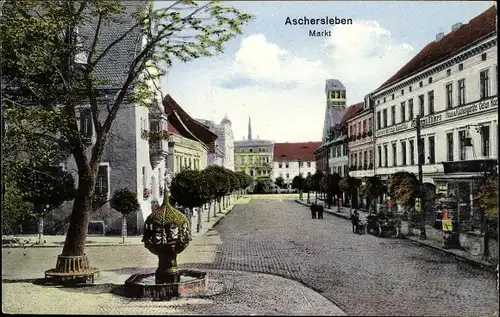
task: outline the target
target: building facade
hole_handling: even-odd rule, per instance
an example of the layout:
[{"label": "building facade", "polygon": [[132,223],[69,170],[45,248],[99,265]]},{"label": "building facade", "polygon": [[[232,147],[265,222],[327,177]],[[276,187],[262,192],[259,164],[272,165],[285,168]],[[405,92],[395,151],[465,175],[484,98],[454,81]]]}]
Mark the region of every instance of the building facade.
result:
[{"label": "building facade", "polygon": [[167,167],[174,175],[186,168],[201,170],[207,166],[209,153],[211,147],[213,148],[218,136],[209,130],[206,126],[190,117],[170,95],[166,95],[163,101],[165,111],[168,115],[169,139],[169,150],[167,163]]},{"label": "building facade", "polygon": [[[375,164],[376,174],[386,176],[399,171],[407,171],[417,174],[417,145],[415,120],[419,115],[421,127],[421,140],[424,151],[423,181],[435,185],[437,191],[446,192],[448,182],[443,169],[443,162],[471,162],[487,158],[498,159],[498,108],[497,89],[498,85],[497,58],[496,7],[492,7],[465,25],[459,23],[452,26],[452,30],[448,35],[440,34],[392,77],[370,95],[375,103],[375,135],[376,139]],[[469,173],[463,173],[462,177],[467,177]]]},{"label": "building facade", "polygon": [[279,177],[283,178],[287,188],[291,188],[293,178],[300,175],[304,177],[314,174],[316,170],[314,152],[321,144],[321,142],[303,142],[291,143],[285,142],[287,143],[274,143],[272,178],[274,182]]},{"label": "building facade", "polygon": [[273,146],[274,142],[270,140],[262,140],[258,139],[254,140],[252,136],[251,120],[249,117],[248,130],[248,140],[234,141],[234,159],[235,171],[241,171],[257,179],[266,178],[271,179],[272,175],[273,153]]},{"label": "building facade", "polygon": [[217,165],[222,166],[230,170],[234,171],[234,137],[232,129],[232,123],[226,115],[219,124],[215,124],[213,121],[202,119],[196,119],[200,122],[209,128],[209,130],[213,132],[217,135],[217,139],[215,142],[215,149],[208,154],[208,165]]},{"label": "building facade", "polygon": [[332,142],[335,134],[335,126],[340,123],[347,107],[346,102],[346,90],[344,85],[337,79],[327,79],[325,85],[325,89],[326,105],[322,137],[322,144],[315,150],[316,170],[328,173],[330,171],[329,164],[329,155],[331,151]]},{"label": "building facade", "polygon": [[373,132],[373,108],[370,104],[368,96],[362,104],[362,110],[353,117],[347,121],[348,129],[348,140],[349,162],[349,174],[351,177],[360,178],[374,176],[374,156],[375,146]]}]

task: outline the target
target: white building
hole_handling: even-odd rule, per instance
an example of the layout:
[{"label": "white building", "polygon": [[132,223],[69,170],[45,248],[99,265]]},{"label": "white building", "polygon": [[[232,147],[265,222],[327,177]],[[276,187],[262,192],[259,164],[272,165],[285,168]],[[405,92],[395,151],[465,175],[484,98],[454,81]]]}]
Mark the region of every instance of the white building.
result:
[{"label": "white building", "polygon": [[231,122],[226,115],[219,124],[215,124],[213,121],[202,119],[196,119],[200,122],[205,125],[213,132],[218,136],[215,142],[215,149],[208,154],[208,165],[219,165],[234,171],[234,139]]},{"label": "white building", "polygon": [[[445,36],[442,32],[436,36],[436,40],[428,44],[411,60],[379,88],[370,94],[375,104],[374,118],[376,143],[375,148],[375,173],[379,175],[389,175],[401,170],[417,174],[417,147],[415,121],[416,115],[421,115],[421,137],[424,147],[423,181],[436,185],[438,191],[446,192],[447,183],[442,162],[475,160],[487,158],[498,158],[498,108],[497,92],[498,80],[497,62],[496,7],[492,7],[463,26],[460,22],[452,26],[452,31]],[[472,147],[465,146],[469,137],[472,142]]]},{"label": "white building", "polygon": [[316,167],[314,152],[321,144],[321,142],[307,142],[291,143],[285,142],[287,143],[274,143],[273,156],[273,161],[272,178],[274,182],[278,177],[282,177],[287,185],[291,187],[293,178],[301,174],[304,178],[315,173]]}]

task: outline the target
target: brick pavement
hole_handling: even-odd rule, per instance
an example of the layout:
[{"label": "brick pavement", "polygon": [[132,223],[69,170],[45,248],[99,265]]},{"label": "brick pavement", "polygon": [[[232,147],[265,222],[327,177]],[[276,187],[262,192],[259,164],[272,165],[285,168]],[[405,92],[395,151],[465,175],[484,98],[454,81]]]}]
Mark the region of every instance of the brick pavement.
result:
[{"label": "brick pavement", "polygon": [[370,235],[352,235],[349,223],[326,213],[324,220],[310,219],[309,209],[289,200],[279,201],[268,199],[251,201],[249,205],[236,207],[216,228],[220,235],[222,243],[217,246],[216,257],[212,263],[190,263],[189,266],[209,269],[242,270],[274,274],[297,280],[321,293],[351,315],[402,315],[491,316],[498,308],[495,274],[476,268],[445,255],[400,239],[383,239]]}]

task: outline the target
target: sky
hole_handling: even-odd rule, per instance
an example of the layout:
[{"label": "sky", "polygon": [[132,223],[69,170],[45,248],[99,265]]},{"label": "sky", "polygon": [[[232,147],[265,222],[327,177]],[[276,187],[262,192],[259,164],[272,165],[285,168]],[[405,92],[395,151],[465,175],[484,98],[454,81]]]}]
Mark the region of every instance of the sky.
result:
[{"label": "sky", "polygon": [[[235,140],[247,139],[248,119],[251,116],[253,137],[278,142],[304,142],[321,140],[326,102],[324,90],[326,79],[336,78],[346,86],[347,104],[351,105],[364,100],[365,95],[377,88],[414,56],[440,32],[449,33],[452,25],[458,22],[466,23],[493,5],[491,1],[395,1],[387,2],[365,1],[272,1],[229,1],[225,3],[233,6],[244,12],[253,14],[255,18],[243,28],[243,33],[226,44],[224,53],[211,57],[206,57],[186,63],[176,61],[161,80],[162,92],[171,95],[192,117],[207,119],[219,123],[226,114],[231,121]],[[353,25],[284,25],[287,18],[321,18],[325,16],[352,19]],[[331,31],[331,36],[309,37],[309,30]],[[155,8],[168,6],[168,1],[155,1]]]}]

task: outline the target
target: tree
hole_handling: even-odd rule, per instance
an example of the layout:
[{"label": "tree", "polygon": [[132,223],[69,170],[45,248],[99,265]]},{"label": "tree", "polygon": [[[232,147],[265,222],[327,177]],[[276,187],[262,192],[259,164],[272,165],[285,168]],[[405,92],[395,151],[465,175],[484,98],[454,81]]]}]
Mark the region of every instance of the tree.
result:
[{"label": "tree", "polygon": [[292,187],[293,189],[302,190],[304,189],[304,184],[305,180],[302,175],[296,175],[292,180]]},{"label": "tree", "polygon": [[279,188],[283,188],[284,184],[284,178],[280,176],[276,178],[275,183]]},{"label": "tree", "polygon": [[388,189],[389,193],[394,201],[399,203],[405,207],[414,206],[415,198],[419,197],[419,183],[417,178],[415,174],[407,172],[397,172],[391,175],[389,179]]},{"label": "tree", "polygon": [[256,194],[266,194],[271,193],[273,184],[271,180],[269,179],[260,179],[258,180],[257,180],[253,193]]},{"label": "tree", "polygon": [[498,174],[491,174],[489,175],[485,175],[480,184],[477,196],[482,210],[484,235],[483,237],[484,241],[483,242],[484,246],[483,257],[484,260],[490,260],[490,253],[489,242],[492,230],[498,227],[498,190]]},{"label": "tree", "polygon": [[127,234],[127,228],[126,215],[135,212],[140,209],[140,205],[138,201],[136,193],[133,192],[126,188],[122,188],[124,189],[119,189],[114,192],[110,202],[111,207],[116,210],[122,214],[122,239],[125,244],[125,238]]},{"label": "tree", "polygon": [[[170,192],[176,202],[182,206],[189,208],[190,213],[191,215],[194,207],[201,207],[206,203],[208,203],[213,196],[214,191],[213,191],[204,174],[197,170],[185,169],[178,173],[172,180],[170,187]],[[200,228],[200,217],[198,217],[197,231],[199,232]],[[191,217],[188,217],[191,225]]]},{"label": "tree", "polygon": [[314,181],[312,175],[308,175],[305,180],[304,185],[304,189],[306,190],[307,194],[307,203],[310,203],[310,191],[314,189]]},{"label": "tree", "polygon": [[[352,213],[353,204],[354,205],[355,203],[355,199],[354,199],[357,192],[357,190],[361,184],[361,180],[352,177],[348,175],[347,176],[340,180],[339,185],[340,190],[346,194],[350,201],[350,209]],[[357,207],[357,201],[355,207],[356,209]]]},{"label": "tree", "polygon": [[[100,162],[118,113],[126,105],[154,106],[158,96],[152,88],[176,58],[186,62],[223,51],[225,43],[241,32],[241,27],[250,20],[251,16],[214,1],[199,4],[195,1],[177,1],[166,8],[153,11],[151,3],[135,3],[137,11],[118,0],[99,1],[95,0],[77,2],[70,0],[41,2],[32,0],[7,2],[3,8],[1,24],[3,57],[2,62],[2,81],[7,84],[3,94],[6,102],[24,104],[23,109],[32,117],[36,117],[31,108],[43,109],[48,115],[54,128],[56,142],[69,150],[76,163],[78,174],[78,185],[62,255],[68,257],[85,255],[84,250],[94,188]],[[113,55],[122,50],[134,50],[135,46],[136,50],[126,65],[113,75],[115,80],[104,82],[97,72],[113,61]],[[88,105],[96,135],[92,145],[87,144],[88,137],[78,128],[77,113],[80,105]],[[127,46],[131,39],[144,39],[144,45]],[[121,34],[114,36],[108,32],[112,28],[121,30]]]},{"label": "tree", "polygon": [[322,171],[316,171],[312,176],[312,181],[311,185],[312,185],[311,189],[315,191],[315,202],[317,205],[318,192],[321,188],[320,187],[320,182],[324,175]]},{"label": "tree", "polygon": [[339,183],[341,179],[340,175],[337,173],[332,173],[334,174],[330,174],[324,175],[320,182],[320,185],[322,189],[327,195],[327,201],[330,206],[334,203],[333,198],[333,197],[337,197],[338,198],[339,193],[340,195],[340,190]]},{"label": "tree", "polygon": [[229,198],[230,200],[230,194],[234,193],[234,191],[238,190],[240,186],[240,182],[238,177],[232,170],[225,168],[225,172],[227,173],[230,183],[230,187],[228,193],[228,204],[230,203]]},{"label": "tree", "polygon": [[39,221],[39,243],[41,243],[43,232],[43,218],[49,212],[59,207],[66,201],[72,200],[75,196],[75,181],[72,175],[58,166],[35,165],[22,167],[18,172],[18,177],[16,181],[16,186],[19,190],[20,197],[24,200],[33,204],[33,214]]},{"label": "tree", "polygon": [[219,212],[222,212],[221,205],[221,201],[224,196],[230,191],[231,182],[228,174],[224,168],[220,166],[215,165],[211,165],[204,169],[203,172],[206,178],[210,185],[213,189],[215,194],[215,198],[218,204]]},{"label": "tree", "polygon": [[371,177],[366,177],[362,179],[362,184],[359,191],[361,196],[366,198],[368,203],[368,209],[371,211],[372,202],[377,198],[383,195],[385,190],[384,186],[382,182],[378,176],[373,176]]},{"label": "tree", "polygon": [[240,171],[235,173],[238,177],[240,181],[241,187],[241,189],[247,189],[253,182],[253,178],[249,175],[245,174],[245,173]]}]

